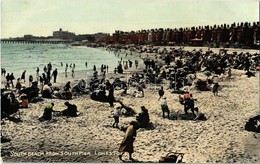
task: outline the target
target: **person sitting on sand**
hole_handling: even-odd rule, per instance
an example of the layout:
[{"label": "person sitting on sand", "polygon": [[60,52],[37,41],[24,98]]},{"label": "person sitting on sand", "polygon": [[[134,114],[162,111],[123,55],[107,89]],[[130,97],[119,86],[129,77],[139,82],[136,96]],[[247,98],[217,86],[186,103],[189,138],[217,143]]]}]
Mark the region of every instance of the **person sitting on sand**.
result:
[{"label": "person sitting on sand", "polygon": [[141,106],[141,108],[142,112],[140,113],[139,114],[136,118],[136,120],[140,123],[140,127],[142,128],[146,128],[148,125],[148,124],[150,121],[148,110],[144,107],[146,106]]},{"label": "person sitting on sand", "polygon": [[163,118],[165,118],[165,111],[167,114],[168,120],[170,118],[169,115],[169,109],[167,104],[166,97],[164,97],[161,102],[161,107],[163,114]]},{"label": "person sitting on sand", "polygon": [[194,112],[194,100],[192,96],[193,95],[188,92],[185,92],[183,96],[184,106],[184,111],[187,116],[188,112],[187,112],[190,108],[193,114],[194,115],[195,115]]},{"label": "person sitting on sand", "polygon": [[49,104],[45,106],[43,115],[39,118],[39,121],[44,121],[53,119],[52,118],[52,113],[56,111],[53,110],[54,104],[55,103],[50,103],[52,104]]},{"label": "person sitting on sand", "polygon": [[119,117],[122,115],[121,110],[122,108],[120,106],[116,106],[113,112],[113,114],[114,122],[112,126],[114,128],[119,128],[118,125],[119,121]]},{"label": "person sitting on sand", "polygon": [[204,114],[205,113],[200,112],[197,106],[196,108],[195,106],[194,111],[196,118],[195,116],[194,120],[206,120],[206,118]]},{"label": "person sitting on sand", "polygon": [[19,104],[19,108],[28,108],[29,101],[28,96],[24,93],[22,93],[19,97],[19,98],[21,101]]},{"label": "person sitting on sand", "polygon": [[52,98],[52,94],[53,92],[51,86],[53,85],[51,83],[47,83],[49,84],[45,84],[43,87],[42,92],[42,97],[45,98]]},{"label": "person sitting on sand", "polygon": [[64,89],[64,91],[69,91],[71,88],[71,82],[69,81],[65,84]]},{"label": "person sitting on sand", "polygon": [[134,153],[134,149],[133,144],[135,140],[137,134],[137,130],[138,130],[140,126],[138,122],[134,121],[133,121],[129,123],[131,124],[127,127],[125,134],[125,136],[123,140],[120,145],[119,150],[119,151],[121,154],[119,155],[119,159],[122,160],[122,157],[126,151],[127,152],[129,153],[129,160],[133,160],[132,155]]},{"label": "person sitting on sand", "polygon": [[71,87],[71,83],[69,80],[64,87],[64,92],[61,94],[64,99],[67,100],[72,99]]},{"label": "person sitting on sand", "polygon": [[63,104],[67,106],[67,109],[63,110],[62,113],[63,116],[76,117],[77,115],[78,110],[77,112],[77,106],[73,104],[71,104],[67,101]]}]

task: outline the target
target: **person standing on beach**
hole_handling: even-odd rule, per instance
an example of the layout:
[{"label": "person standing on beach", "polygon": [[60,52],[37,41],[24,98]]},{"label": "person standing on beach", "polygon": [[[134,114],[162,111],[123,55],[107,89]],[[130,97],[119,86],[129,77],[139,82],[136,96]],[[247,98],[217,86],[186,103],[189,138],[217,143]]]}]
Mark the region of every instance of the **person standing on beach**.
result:
[{"label": "person standing on beach", "polygon": [[52,69],[52,65],[50,61],[47,65],[47,71],[51,71]]},{"label": "person standing on beach", "polygon": [[164,94],[163,86],[160,87],[162,88],[158,91],[159,97],[158,102],[161,98],[162,96],[163,98]]},{"label": "person standing on beach", "polygon": [[101,66],[101,73],[103,73],[103,63]]},{"label": "person standing on beach", "polygon": [[33,81],[33,76],[31,75],[29,75],[29,86],[31,86]]},{"label": "person standing on beach", "polygon": [[45,74],[46,73],[42,73],[42,75],[43,83],[46,84],[48,83],[48,80]]},{"label": "person standing on beach", "polygon": [[10,82],[12,86],[13,88],[14,86],[13,81],[15,78],[13,74],[12,72],[9,78]]},{"label": "person standing on beach", "polygon": [[119,121],[119,117],[123,114],[121,112],[121,108],[122,107],[119,106],[115,107],[115,108],[113,112],[114,123],[113,123],[112,127],[115,128],[119,128],[118,125]]},{"label": "person standing on beach", "polygon": [[93,69],[94,73],[96,70],[96,66],[94,64]]},{"label": "person standing on beach", "polygon": [[231,72],[231,68],[229,68],[228,71],[228,79],[231,79],[231,75],[232,77]]},{"label": "person standing on beach", "polygon": [[86,69],[88,64],[86,61],[85,63]]},{"label": "person standing on beach", "polygon": [[166,97],[164,97],[161,102],[161,107],[163,114],[163,118],[165,118],[165,111],[167,114],[168,120],[170,118],[169,115],[169,109],[167,104]]},{"label": "person standing on beach", "polygon": [[53,71],[52,75],[54,78],[54,83],[56,83],[56,81],[58,73],[57,68]]},{"label": "person standing on beach", "polygon": [[128,60],[129,64],[129,67],[132,68],[132,66],[133,62],[130,60]]},{"label": "person standing on beach", "polygon": [[1,68],[1,76],[5,76],[5,68]]},{"label": "person standing on beach", "polygon": [[48,69],[47,72],[47,81],[50,82],[51,80],[51,70]]},{"label": "person standing on beach", "polygon": [[25,80],[25,76],[26,70],[24,70],[21,76],[21,80],[24,80],[24,84],[26,81]]},{"label": "person standing on beach", "polygon": [[115,100],[114,93],[114,87],[111,87],[109,88],[108,101],[110,105],[110,107],[113,107],[114,105]]},{"label": "person standing on beach", "polygon": [[21,91],[22,86],[20,82],[20,78],[18,78],[16,84],[15,89],[16,87],[16,92],[19,93],[20,89]]},{"label": "person standing on beach", "polygon": [[37,67],[36,71],[36,75],[39,75],[39,67]]},{"label": "person standing on beach", "polygon": [[10,86],[10,75],[11,74],[7,73],[6,80],[6,90],[8,88],[9,90]]},{"label": "person standing on beach", "polygon": [[44,66],[43,70],[46,74],[47,70],[47,68],[48,67]]},{"label": "person standing on beach", "polygon": [[74,72],[74,67],[72,67],[72,75],[73,79],[75,75]]},{"label": "person standing on beach", "polygon": [[68,65],[66,62],[65,73],[65,77],[67,77],[67,73]]},{"label": "person standing on beach", "polygon": [[217,96],[218,94],[218,90],[220,86],[218,83],[215,83],[212,90],[214,96]]},{"label": "person standing on beach", "polygon": [[119,150],[119,151],[121,154],[119,155],[119,159],[122,160],[122,157],[126,151],[127,152],[129,153],[129,160],[135,160],[132,157],[133,152],[134,154],[134,149],[133,144],[135,140],[137,133],[137,131],[140,127],[139,123],[135,121],[131,121],[133,122],[130,122],[130,124],[127,128],[125,134],[125,136],[123,140],[120,145]]}]

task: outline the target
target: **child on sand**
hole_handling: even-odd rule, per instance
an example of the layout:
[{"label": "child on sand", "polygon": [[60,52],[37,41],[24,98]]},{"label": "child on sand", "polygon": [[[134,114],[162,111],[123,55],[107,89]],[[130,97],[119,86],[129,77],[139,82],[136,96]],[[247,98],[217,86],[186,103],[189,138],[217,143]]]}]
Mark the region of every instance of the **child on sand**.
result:
[{"label": "child on sand", "polygon": [[221,86],[217,83],[215,83],[213,87],[212,91],[215,97],[216,96],[218,95],[218,88]]},{"label": "child on sand", "polygon": [[121,111],[121,107],[120,106],[116,106],[113,112],[114,123],[113,123],[112,127],[115,128],[119,128],[118,125],[119,121],[119,117],[122,115]]},{"label": "child on sand", "polygon": [[169,117],[169,109],[167,104],[166,97],[164,97],[161,102],[161,106],[163,114],[163,118],[165,118],[165,111],[167,114],[168,119]]}]

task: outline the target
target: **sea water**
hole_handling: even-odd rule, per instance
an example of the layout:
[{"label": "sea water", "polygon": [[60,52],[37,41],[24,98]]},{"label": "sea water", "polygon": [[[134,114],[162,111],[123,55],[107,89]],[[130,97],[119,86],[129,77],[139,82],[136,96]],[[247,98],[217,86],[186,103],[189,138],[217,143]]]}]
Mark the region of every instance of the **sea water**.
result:
[{"label": "sea water", "polygon": [[[70,65],[74,63],[75,65],[75,72],[84,70],[89,71],[93,70],[93,67],[95,64],[97,69],[101,67],[102,64],[109,66],[109,71],[113,71],[117,65],[122,56],[124,60],[125,55],[121,54],[120,56],[116,55],[112,52],[105,51],[105,49],[85,47],[86,46],[71,46],[63,44],[19,44],[1,43],[1,67],[6,69],[7,73],[14,73],[15,79],[19,78],[24,70],[26,70],[26,80],[29,75],[36,75],[36,68],[39,67],[40,71],[40,76],[43,72],[43,68],[50,62],[51,62],[53,70],[57,68],[59,73],[64,73],[66,62],[68,65],[68,72],[71,72]],[[64,64],[61,67],[61,61]],[[85,63],[87,62],[87,68]]]}]

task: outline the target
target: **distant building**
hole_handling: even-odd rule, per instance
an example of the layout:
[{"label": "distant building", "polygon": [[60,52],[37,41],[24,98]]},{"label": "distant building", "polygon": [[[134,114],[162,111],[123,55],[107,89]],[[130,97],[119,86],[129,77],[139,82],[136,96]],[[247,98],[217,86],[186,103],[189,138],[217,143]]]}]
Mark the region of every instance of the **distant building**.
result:
[{"label": "distant building", "polygon": [[24,35],[24,39],[29,40],[33,39],[35,37],[33,35],[27,34],[28,35]]},{"label": "distant building", "polygon": [[94,40],[97,42],[107,42],[109,37],[110,37],[110,34],[106,33],[95,33],[97,34],[93,34]]},{"label": "distant building", "polygon": [[59,30],[60,31],[54,31],[53,34],[53,38],[55,38],[67,40],[69,39],[74,40],[75,38],[75,33],[70,32],[66,31],[62,31],[61,27]]}]

